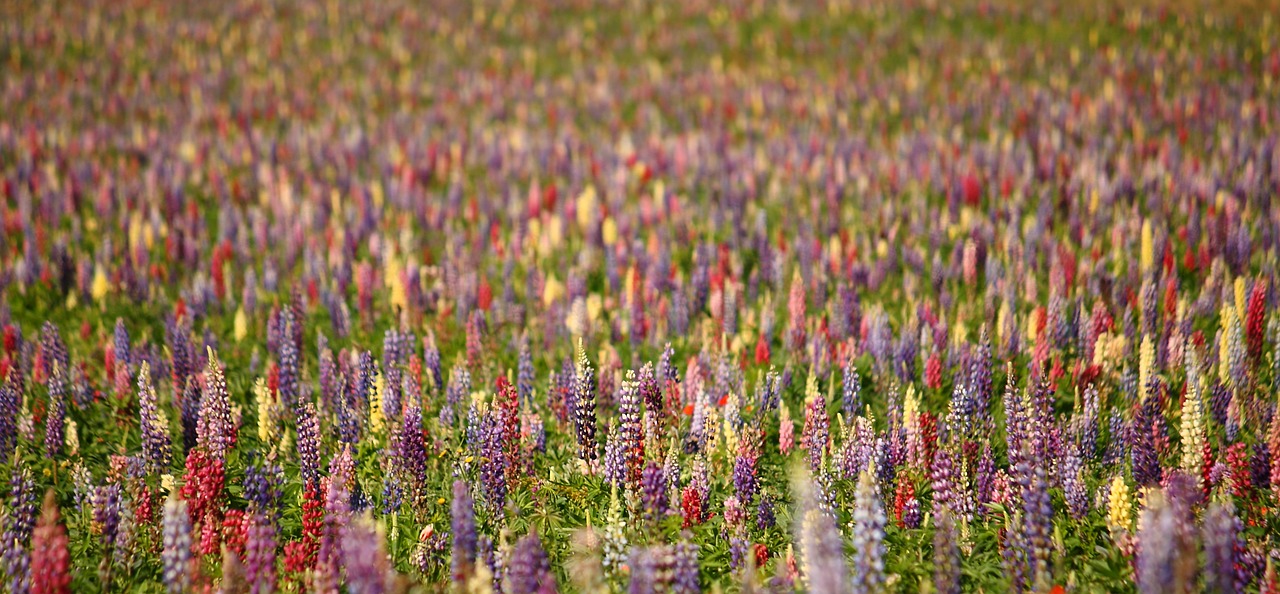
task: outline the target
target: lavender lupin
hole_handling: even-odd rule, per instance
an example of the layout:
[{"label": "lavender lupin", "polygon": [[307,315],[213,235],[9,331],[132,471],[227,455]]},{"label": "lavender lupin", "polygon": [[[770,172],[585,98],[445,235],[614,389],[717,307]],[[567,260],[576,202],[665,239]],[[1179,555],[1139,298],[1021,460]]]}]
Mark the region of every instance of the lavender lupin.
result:
[{"label": "lavender lupin", "polygon": [[672,594],[697,594],[701,592],[699,571],[698,548],[688,541],[687,535],[674,545],[671,587]]},{"label": "lavender lupin", "polygon": [[451,573],[455,583],[464,582],[470,577],[476,558],[478,543],[472,498],[467,483],[458,479],[452,486],[453,496],[451,508],[452,520],[452,550]]},{"label": "lavender lupin", "polygon": [[10,491],[8,512],[3,519],[3,554],[2,558],[8,591],[16,594],[27,592],[30,586],[31,561],[28,546],[36,520],[36,487],[30,473],[19,461],[10,479]]},{"label": "lavender lupin", "polygon": [[201,399],[201,404],[197,427],[197,444],[217,460],[224,461],[229,448],[234,429],[232,425],[230,400],[222,368],[213,349],[208,348],[208,363],[206,369],[205,391]]},{"label": "lavender lupin", "polygon": [[309,485],[318,485],[321,471],[320,431],[319,420],[312,403],[306,402],[298,407],[297,422],[297,436],[296,445],[299,457],[299,464],[303,480]]},{"label": "lavender lupin", "polygon": [[644,466],[641,482],[641,496],[645,518],[651,522],[656,522],[661,520],[667,512],[668,498],[662,465],[655,461],[651,461]]},{"label": "lavender lupin", "polygon": [[63,368],[58,364],[54,364],[52,373],[49,378],[48,386],[49,400],[49,409],[46,422],[46,428],[44,444],[46,455],[50,458],[54,458],[62,452],[65,440],[66,392],[65,378],[63,376]]},{"label": "lavender lupin", "polygon": [[537,534],[531,533],[521,538],[516,544],[507,573],[507,592],[549,594],[557,591],[556,582],[547,554]]},{"label": "lavender lupin", "polygon": [[854,551],[853,576],[853,591],[869,593],[882,591],[885,583],[884,566],[885,546],[884,542],[886,518],[873,471],[869,466],[862,472],[856,489],[853,515],[854,529],[853,539]]},{"label": "lavender lupin", "polygon": [[250,521],[246,539],[244,561],[246,579],[249,584],[251,594],[269,594],[275,591],[276,577],[276,530],[274,521],[262,514],[255,514]]},{"label": "lavender lupin", "polygon": [[187,503],[174,493],[170,495],[164,506],[163,525],[163,549],[162,555],[164,583],[170,594],[179,594],[187,589],[189,582],[189,568],[192,557],[191,527]]},{"label": "lavender lupin", "polygon": [[961,581],[960,553],[957,539],[956,528],[952,514],[944,507],[936,516],[933,544],[934,568],[934,588],[940,594],[958,594],[961,590]]},{"label": "lavender lupin", "polygon": [[171,443],[167,423],[160,415],[157,405],[157,395],[151,380],[149,364],[145,362],[140,366],[138,376],[139,410],[143,451],[150,470],[156,474],[161,474],[171,465]]},{"label": "lavender lupin", "polygon": [[1235,512],[1234,505],[1228,500],[1211,504],[1205,514],[1202,532],[1205,560],[1205,591],[1223,594],[1232,594],[1242,591],[1245,584],[1239,580],[1237,568],[1242,562],[1240,551],[1245,550],[1245,543],[1241,536],[1242,524]]},{"label": "lavender lupin", "polygon": [[21,396],[16,383],[16,372],[12,369],[5,378],[0,378],[0,460],[10,460],[18,441],[18,418],[21,408]]},{"label": "lavender lupin", "polygon": [[393,576],[387,553],[384,546],[384,536],[381,529],[370,518],[366,517],[354,521],[346,532],[343,544],[343,564],[345,568],[347,590],[354,594],[382,594],[388,590],[388,578]]},{"label": "lavender lupin", "polygon": [[861,378],[856,368],[853,363],[853,358],[849,357],[843,369],[842,388],[842,409],[846,418],[850,418],[858,413],[858,411],[861,406]]},{"label": "lavender lupin", "polygon": [[596,388],[594,369],[587,358],[581,339],[579,339],[576,378],[574,385],[576,414],[575,423],[580,458],[585,464],[589,472],[594,472],[597,465],[597,456],[595,394]]}]

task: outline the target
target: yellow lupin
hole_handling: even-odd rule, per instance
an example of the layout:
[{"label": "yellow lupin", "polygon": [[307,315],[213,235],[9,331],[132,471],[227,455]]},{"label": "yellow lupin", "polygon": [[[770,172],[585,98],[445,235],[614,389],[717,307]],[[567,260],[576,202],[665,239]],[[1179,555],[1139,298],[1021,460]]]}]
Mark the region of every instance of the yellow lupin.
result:
[{"label": "yellow lupin", "polygon": [[1113,534],[1118,530],[1122,530],[1127,533],[1132,529],[1132,497],[1130,489],[1121,476],[1117,475],[1112,482],[1109,495],[1107,523]]},{"label": "yellow lupin", "polygon": [[1150,271],[1154,266],[1154,244],[1153,233],[1150,220],[1143,221],[1141,233],[1140,260],[1141,271],[1145,273]]},{"label": "yellow lupin", "polygon": [[265,444],[274,442],[274,424],[271,415],[271,409],[270,393],[264,378],[258,378],[255,382],[253,389],[257,412],[257,433],[260,441]]},{"label": "yellow lupin", "polygon": [[247,336],[248,326],[247,315],[242,306],[238,307],[233,322],[233,337],[237,342],[241,342]]},{"label": "yellow lupin", "polygon": [[102,264],[96,264],[95,271],[91,287],[91,294],[94,299],[101,303],[107,294],[110,288],[110,284]]},{"label": "yellow lupin", "polygon": [[1144,334],[1141,341],[1139,349],[1139,392],[1144,400],[1148,395],[1153,367],[1154,367],[1154,346],[1149,335]]}]

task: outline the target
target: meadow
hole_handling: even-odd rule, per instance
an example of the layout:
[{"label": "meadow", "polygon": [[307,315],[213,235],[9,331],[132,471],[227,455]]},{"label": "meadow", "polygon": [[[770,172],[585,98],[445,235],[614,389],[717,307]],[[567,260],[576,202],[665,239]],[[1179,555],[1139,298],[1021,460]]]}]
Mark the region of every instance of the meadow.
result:
[{"label": "meadow", "polygon": [[614,0],[101,2],[0,2],[0,543],[0,590],[17,594],[80,592],[496,592],[941,592],[1280,592],[1280,278],[1280,133],[1280,9],[1265,2],[977,2]]}]

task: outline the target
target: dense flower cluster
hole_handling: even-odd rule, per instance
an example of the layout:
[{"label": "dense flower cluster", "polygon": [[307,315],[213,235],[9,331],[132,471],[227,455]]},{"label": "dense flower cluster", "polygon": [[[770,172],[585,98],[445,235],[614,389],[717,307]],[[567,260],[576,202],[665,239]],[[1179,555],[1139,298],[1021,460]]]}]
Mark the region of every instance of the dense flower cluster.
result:
[{"label": "dense flower cluster", "polygon": [[1280,21],[1250,7],[999,2],[609,2],[440,3],[233,0],[207,7],[193,3],[4,3],[0,15],[0,449],[0,577],[4,591],[336,592],[643,592],[1280,591],[1280,289]]}]

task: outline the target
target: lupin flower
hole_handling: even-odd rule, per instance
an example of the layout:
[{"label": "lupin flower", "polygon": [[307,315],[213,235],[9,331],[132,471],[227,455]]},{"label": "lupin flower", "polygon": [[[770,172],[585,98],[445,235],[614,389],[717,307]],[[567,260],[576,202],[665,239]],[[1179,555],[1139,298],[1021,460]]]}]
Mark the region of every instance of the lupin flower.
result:
[{"label": "lupin flower", "polygon": [[472,500],[469,488],[464,481],[458,480],[453,483],[453,498],[451,506],[452,516],[452,550],[451,573],[454,583],[464,583],[471,576],[476,558],[478,542]]},{"label": "lupin flower", "polygon": [[403,427],[399,437],[398,444],[399,450],[397,460],[407,475],[410,490],[413,494],[415,502],[421,503],[425,498],[428,467],[427,466],[428,456],[421,425],[421,410],[414,402],[409,404],[403,416]]},{"label": "lupin flower", "polygon": [[589,472],[594,472],[597,465],[597,456],[595,394],[596,389],[594,369],[586,357],[582,339],[579,338],[577,350],[577,365],[575,387],[575,424],[580,458],[585,464]]},{"label": "lupin flower", "polygon": [[1083,519],[1088,510],[1088,494],[1084,482],[1083,472],[1084,470],[1078,446],[1071,444],[1064,445],[1066,452],[1061,465],[1061,483],[1070,516],[1078,521]]},{"label": "lupin flower", "polygon": [[484,414],[481,432],[482,434],[481,483],[488,507],[494,513],[500,515],[505,506],[508,489],[505,455],[503,449],[502,432],[496,413],[491,410]]},{"label": "lupin flower", "polygon": [[320,476],[322,455],[320,450],[321,441],[319,421],[313,404],[309,402],[303,402],[297,409],[297,436],[296,445],[298,452],[302,477],[307,485],[318,485]]},{"label": "lupin flower", "polygon": [[672,594],[697,594],[701,592],[698,557],[698,548],[687,540],[687,532],[686,536],[673,546],[672,578],[670,586]]},{"label": "lupin flower", "polygon": [[794,447],[794,421],[792,421],[789,410],[789,406],[784,403],[779,403],[779,449],[783,456],[788,456]]},{"label": "lupin flower", "polygon": [[797,268],[793,274],[788,300],[788,312],[789,316],[786,346],[788,350],[793,351],[800,350],[805,342],[806,334],[805,330],[806,318],[806,298],[804,282],[799,270]]},{"label": "lupin flower", "polygon": [[759,486],[758,469],[758,461],[760,454],[760,439],[758,431],[748,428],[739,443],[733,469],[733,482],[735,493],[741,501],[748,504],[752,501]]},{"label": "lupin flower", "polygon": [[620,436],[616,419],[610,420],[605,441],[605,449],[603,463],[603,473],[605,482],[612,487],[627,488],[626,477],[626,466],[623,441]]},{"label": "lupin flower", "polygon": [[1030,563],[1029,576],[1033,585],[1039,588],[1048,577],[1051,537],[1053,526],[1053,511],[1046,478],[1046,459],[1036,451],[1042,448],[1034,448],[1027,444],[1026,449],[1014,469],[1014,475],[1021,489],[1023,530],[1027,549],[1025,557]]},{"label": "lupin flower", "polygon": [[1139,521],[1136,568],[1135,575],[1139,591],[1145,594],[1175,592],[1190,592],[1195,586],[1195,571],[1198,566],[1194,544],[1188,542],[1179,524],[1184,521],[1178,509],[1178,505],[1157,488],[1147,495],[1147,505]]},{"label": "lupin flower", "polygon": [[936,516],[933,543],[934,577],[934,589],[941,594],[958,594],[961,590],[961,577],[960,554],[955,524],[951,513],[944,507]]},{"label": "lupin flower", "polygon": [[626,483],[634,488],[639,483],[644,454],[642,441],[640,385],[633,370],[628,370],[627,375],[621,386],[618,403],[619,425],[619,436],[626,473]]},{"label": "lupin flower", "polygon": [[681,506],[682,528],[688,528],[693,525],[700,524],[703,520],[702,497],[695,487],[691,485],[684,488],[681,492]]},{"label": "lupin flower", "polygon": [[1120,534],[1128,534],[1132,528],[1132,502],[1129,488],[1121,476],[1117,475],[1112,480],[1108,499],[1107,524],[1115,538]]},{"label": "lupin flower", "polygon": [[0,459],[9,460],[18,442],[18,422],[22,406],[22,398],[16,383],[16,374],[15,370],[10,370],[5,377],[0,378]]},{"label": "lupin flower", "polygon": [[861,378],[856,368],[853,364],[853,358],[849,357],[846,361],[842,375],[842,410],[847,419],[857,414],[861,406]]},{"label": "lupin flower", "polygon": [[151,470],[156,473],[162,473],[171,465],[171,444],[167,421],[158,409],[156,392],[151,380],[149,363],[143,362],[139,368],[138,379],[140,425],[141,429],[143,450]]},{"label": "lupin flower", "polygon": [[189,451],[197,446],[198,438],[199,415],[202,408],[202,394],[199,386],[194,376],[189,376],[184,384],[180,404],[181,408],[180,412],[182,428],[183,446],[184,450]]},{"label": "lupin flower", "polygon": [[225,461],[226,452],[233,446],[235,431],[231,416],[231,407],[225,379],[221,365],[213,349],[209,348],[204,392],[202,397],[197,429],[197,445],[205,450],[216,460]]},{"label": "lupin flower", "polygon": [[827,413],[825,400],[818,394],[816,383],[816,377],[811,373],[806,385],[806,415],[801,437],[800,445],[808,454],[807,459],[810,471],[816,473],[820,467],[829,446],[829,420]]},{"label": "lupin flower", "polygon": [[225,483],[225,473],[223,461],[210,456],[200,447],[189,452],[186,462],[186,473],[183,484],[179,493],[187,506],[191,525],[199,524],[201,528],[200,547],[201,554],[214,554],[217,550],[217,539],[222,523],[222,514],[225,501],[224,487]]},{"label": "lupin flower", "polygon": [[914,529],[919,527],[922,519],[921,511],[913,482],[906,477],[899,481],[895,490],[894,507],[894,516],[896,525],[900,528]]},{"label": "lupin flower", "polygon": [[122,363],[128,368],[132,367],[133,362],[131,354],[130,339],[126,328],[122,318],[117,318],[113,330],[113,351],[115,361]]},{"label": "lupin flower", "polygon": [[1256,362],[1261,360],[1263,347],[1264,329],[1268,295],[1268,287],[1266,282],[1261,280],[1254,283],[1248,299],[1245,315],[1245,331],[1247,343],[1247,352],[1250,360]]},{"label": "lupin flower", "polygon": [[27,546],[36,522],[36,497],[35,484],[28,470],[19,462],[11,475],[8,513],[3,519],[3,537],[4,549],[2,559],[9,592],[27,592],[30,586],[31,572],[31,558]]},{"label": "lupin flower", "polygon": [[341,477],[332,477],[328,482],[325,503],[325,510],[317,554],[315,573],[312,577],[312,586],[315,591],[329,592],[336,591],[341,580],[342,562],[342,542],[345,531],[350,521],[351,511],[349,505],[350,495]]},{"label": "lupin flower", "polygon": [[655,548],[649,547],[634,547],[630,552],[627,563],[630,573],[627,590],[627,594],[646,594],[659,591],[663,587],[662,578],[659,574],[658,568],[659,562]]},{"label": "lupin flower", "polygon": [[1229,501],[1212,503],[1204,516],[1202,534],[1205,557],[1205,591],[1220,593],[1233,593],[1243,591],[1245,584],[1239,578],[1237,568],[1242,564],[1241,553],[1245,548],[1241,535],[1242,525],[1235,513],[1234,505]]},{"label": "lupin flower", "polygon": [[59,364],[55,363],[52,368],[48,386],[49,402],[49,409],[47,414],[45,439],[44,443],[45,453],[49,458],[53,458],[61,454],[65,441],[66,401],[66,384],[63,376],[64,370]]},{"label": "lupin flower", "polygon": [[59,520],[59,514],[54,492],[51,488],[46,493],[41,516],[32,536],[31,567],[31,594],[66,594],[70,592],[70,583],[68,541],[66,530]]},{"label": "lupin flower", "polygon": [[880,592],[885,584],[884,566],[885,546],[884,541],[885,535],[884,531],[886,520],[873,470],[868,466],[860,475],[855,496],[853,516],[854,529],[853,540],[854,550],[853,577],[853,592]]},{"label": "lupin flower", "polygon": [[1140,405],[1134,419],[1133,435],[1131,451],[1133,478],[1140,485],[1151,485],[1159,481],[1161,474],[1161,467],[1157,453],[1154,432],[1155,417],[1160,414],[1156,408],[1159,398],[1149,398]]},{"label": "lupin flower", "polygon": [[250,521],[246,541],[244,557],[245,577],[249,584],[251,594],[268,594],[275,591],[276,577],[276,550],[277,544],[275,523],[267,516],[260,513],[254,515]]},{"label": "lupin flower", "polygon": [[324,514],[324,504],[317,484],[304,485],[301,508],[302,516],[302,533],[300,539],[287,543],[284,548],[284,566],[287,572],[297,574],[314,568],[323,530]]},{"label": "lupin flower", "polygon": [[1205,429],[1203,419],[1203,406],[1199,386],[1194,382],[1189,382],[1188,389],[1184,399],[1181,420],[1180,434],[1182,448],[1181,467],[1184,471],[1193,476],[1200,476],[1204,470],[1202,465],[1204,461],[1203,451],[1206,444]]},{"label": "lupin flower", "polygon": [[557,591],[556,581],[547,555],[537,534],[531,533],[521,538],[516,544],[508,571],[506,592],[516,592],[549,594]]},{"label": "lupin flower", "polygon": [[933,511],[935,516],[941,513],[942,508],[949,509],[953,514],[957,512],[960,485],[957,485],[957,473],[954,467],[951,452],[944,447],[935,455],[930,475],[932,483],[933,501]]},{"label": "lupin flower", "polygon": [[168,591],[173,594],[179,594],[186,591],[190,583],[190,572],[192,556],[192,544],[191,525],[187,502],[174,493],[170,495],[164,506],[163,525],[163,551],[162,555],[164,582]]},{"label": "lupin flower", "polygon": [[1269,453],[1270,467],[1270,471],[1269,482],[1273,491],[1280,491],[1280,415],[1274,415],[1271,422],[1268,434],[1267,443],[1267,448]]},{"label": "lupin flower", "polygon": [[797,531],[796,538],[799,548],[803,579],[809,591],[822,594],[835,594],[848,591],[849,575],[843,552],[843,540],[831,515],[820,508],[820,501],[815,490],[819,486],[812,480],[798,474],[792,478],[792,487],[798,494],[797,514],[800,520],[796,524]]},{"label": "lupin flower", "polygon": [[261,515],[275,523],[281,514],[282,494],[284,478],[283,471],[280,465],[270,460],[261,462],[251,464],[246,467],[243,483],[243,496],[249,505],[250,512],[255,515]]},{"label": "lupin flower", "polygon": [[626,560],[625,556],[628,548],[628,542],[618,490],[615,486],[611,491],[610,503],[605,520],[603,540],[603,564],[607,575],[613,575],[621,570]]},{"label": "lupin flower", "polygon": [[992,449],[989,443],[985,443],[982,454],[978,462],[974,480],[975,484],[977,509],[980,515],[985,515],[986,504],[991,503],[994,498],[996,471]]}]

